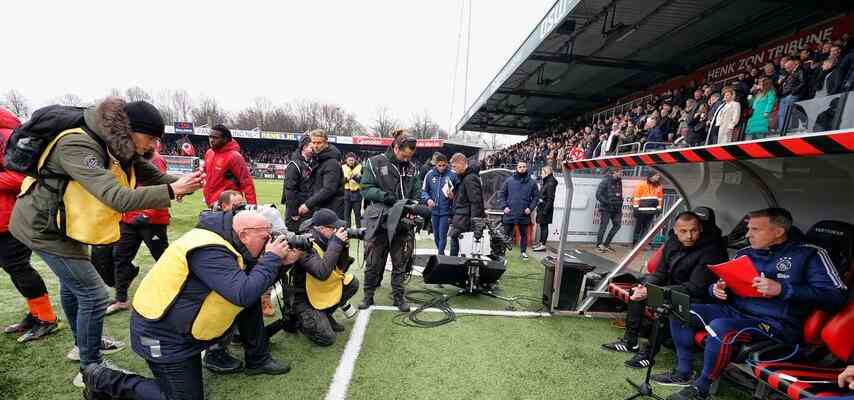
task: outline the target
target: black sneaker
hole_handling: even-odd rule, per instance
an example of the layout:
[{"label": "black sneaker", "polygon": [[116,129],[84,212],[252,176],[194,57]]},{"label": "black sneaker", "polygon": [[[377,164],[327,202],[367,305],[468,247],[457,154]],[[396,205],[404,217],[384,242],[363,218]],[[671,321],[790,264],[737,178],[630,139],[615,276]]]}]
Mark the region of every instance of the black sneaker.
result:
[{"label": "black sneaker", "polygon": [[290,371],[290,367],[289,363],[285,362],[280,363],[272,359],[263,365],[256,367],[247,367],[245,371],[245,375],[259,375],[263,374],[270,375],[280,375],[288,373]]},{"label": "black sneaker", "polygon": [[85,400],[113,400],[113,397],[103,392],[96,390],[95,381],[100,374],[105,373],[109,373],[108,368],[96,363],[88,365],[82,372],[85,387],[83,392]]},{"label": "black sneaker", "polygon": [[60,325],[58,321],[49,322],[36,319],[35,325],[28,331],[17,339],[18,343],[23,343],[29,341],[41,339],[59,330]]},{"label": "black sneaker", "polygon": [[639,350],[639,343],[632,343],[628,342],[621,338],[617,341],[609,343],[604,344],[601,346],[604,350],[616,352],[633,353],[637,353]]},{"label": "black sneaker", "polygon": [[408,312],[410,311],[410,307],[408,303],[405,300],[401,299],[395,299],[394,302],[394,306],[398,308],[399,312]]},{"label": "black sneaker", "polygon": [[220,374],[229,374],[239,372],[243,369],[243,362],[233,356],[225,349],[221,348],[222,349],[208,350],[205,354],[203,361],[204,366],[211,371]]},{"label": "black sneaker", "polygon": [[374,303],[373,296],[371,295],[365,295],[365,296],[362,301],[358,307],[358,309],[363,310],[365,310],[371,307]]},{"label": "black sneaker", "polygon": [[334,332],[343,332],[345,331],[345,327],[339,323],[334,319],[332,315],[328,314],[327,313],[327,317],[329,321],[331,327]]},{"label": "black sneaker", "polygon": [[693,381],[692,377],[688,376],[688,377],[682,375],[675,370],[663,373],[655,374],[651,375],[651,381],[657,384],[664,386],[686,387],[690,386]]},{"label": "black sneaker", "polygon": [[644,351],[639,352],[630,359],[625,362],[625,365],[630,368],[640,369],[647,368],[650,364],[649,355]]},{"label": "black sneaker", "polygon": [[704,394],[700,392],[698,388],[694,386],[689,386],[684,388],[678,392],[671,395],[666,400],[708,400],[712,397],[708,393]]},{"label": "black sneaker", "polygon": [[4,333],[10,334],[14,334],[21,333],[31,330],[36,324],[38,320],[31,313],[27,313],[23,319],[18,323],[8,326],[4,328]]}]

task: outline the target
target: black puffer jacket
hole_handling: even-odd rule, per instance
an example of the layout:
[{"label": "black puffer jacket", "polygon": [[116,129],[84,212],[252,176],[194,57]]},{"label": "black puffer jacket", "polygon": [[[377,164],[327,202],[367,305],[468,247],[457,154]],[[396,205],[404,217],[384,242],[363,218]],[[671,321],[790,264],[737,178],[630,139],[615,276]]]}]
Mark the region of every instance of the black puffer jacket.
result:
[{"label": "black puffer jacket", "polygon": [[708,266],[725,262],[729,259],[726,249],[726,242],[723,240],[721,230],[715,225],[704,224],[704,229],[699,240],[695,246],[686,249],[673,234],[666,240],[661,261],[655,272],[643,278],[645,283],[663,286],[679,286],[681,291],[688,293],[693,299],[708,299],[708,293],[707,288],[716,280],[716,276],[709,270]]},{"label": "black puffer jacket", "polygon": [[291,156],[291,161],[287,165],[285,172],[285,177],[281,202],[285,205],[285,216],[287,221],[291,221],[293,218],[298,216],[298,208],[312,195],[312,184],[311,179],[313,166],[310,162],[303,159],[299,151],[294,151]]},{"label": "black puffer jacket", "polygon": [[333,210],[339,217],[343,219],[345,198],[343,174],[340,162],[341,160],[341,154],[339,150],[330,144],[326,149],[315,155],[316,166],[312,172],[311,195],[304,203],[312,212],[321,208],[327,208]]},{"label": "black puffer jacket", "polygon": [[608,212],[621,212],[623,203],[622,186],[621,178],[614,177],[613,175],[608,175],[602,180],[598,186],[596,194],[596,198],[599,203],[598,208]]},{"label": "black puffer jacket", "polygon": [[458,231],[463,232],[471,231],[471,218],[485,218],[484,201],[483,197],[482,184],[479,174],[480,170],[476,162],[470,162],[468,167],[464,174],[457,176],[460,180],[459,188],[457,189],[453,199],[451,223]]},{"label": "black puffer jacket", "polygon": [[538,224],[548,224],[552,223],[554,210],[555,195],[558,182],[554,176],[550,174],[550,175],[544,178],[542,183],[537,210],[537,217],[536,219]]}]

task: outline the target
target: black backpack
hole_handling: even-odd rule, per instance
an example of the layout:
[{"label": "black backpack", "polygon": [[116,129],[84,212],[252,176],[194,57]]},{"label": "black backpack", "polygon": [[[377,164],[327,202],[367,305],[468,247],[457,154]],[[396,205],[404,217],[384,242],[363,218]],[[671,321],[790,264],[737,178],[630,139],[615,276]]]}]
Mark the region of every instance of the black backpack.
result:
[{"label": "black backpack", "polygon": [[47,146],[57,135],[66,130],[85,126],[83,114],[85,108],[59,105],[52,105],[40,109],[34,112],[30,120],[21,126],[14,130],[7,143],[4,158],[5,168],[25,174],[32,177],[39,177],[38,162],[40,157]]}]

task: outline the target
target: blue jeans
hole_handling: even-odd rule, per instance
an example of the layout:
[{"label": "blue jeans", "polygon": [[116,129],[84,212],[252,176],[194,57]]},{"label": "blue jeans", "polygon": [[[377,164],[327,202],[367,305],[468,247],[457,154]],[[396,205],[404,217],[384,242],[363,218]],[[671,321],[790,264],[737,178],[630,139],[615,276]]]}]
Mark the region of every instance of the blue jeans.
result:
[{"label": "blue jeans", "polygon": [[783,97],[780,101],[779,105],[778,118],[778,124],[777,126],[778,132],[783,133],[784,125],[786,118],[786,112],[789,107],[796,102],[800,100],[799,96],[791,95]]},{"label": "blue jeans", "polygon": [[434,241],[437,247],[439,255],[444,255],[445,251],[449,226],[449,221],[450,217],[447,215],[441,216],[437,215],[433,215],[431,219],[434,237]]},{"label": "blue jeans", "polygon": [[73,259],[55,256],[39,250],[34,250],[57,276],[60,282],[61,304],[75,339],[75,343],[79,348],[81,369],[92,363],[100,363],[102,359],[100,351],[100,347],[105,311],[109,303],[109,296],[107,287],[90,260]]},{"label": "blue jeans", "polygon": [[[708,336],[704,347],[703,369],[698,378],[694,381],[694,385],[703,393],[708,393],[711,383],[719,378],[731,359],[733,343],[744,342],[740,339],[754,338],[761,340],[767,338],[763,334],[751,329],[743,332],[736,337],[739,332],[747,328],[756,328],[769,333],[772,337],[780,339],[787,337],[779,327],[772,326],[770,321],[765,321],[745,315],[729,305],[723,304],[693,304],[691,310],[702,316],[702,320],[712,328],[718,338]],[[692,362],[694,346],[694,334],[697,329],[703,329],[703,324],[698,316],[692,314],[692,322],[687,326],[672,316],[669,321],[672,337],[676,346],[677,356],[677,371],[684,376],[690,376],[692,371]]]}]

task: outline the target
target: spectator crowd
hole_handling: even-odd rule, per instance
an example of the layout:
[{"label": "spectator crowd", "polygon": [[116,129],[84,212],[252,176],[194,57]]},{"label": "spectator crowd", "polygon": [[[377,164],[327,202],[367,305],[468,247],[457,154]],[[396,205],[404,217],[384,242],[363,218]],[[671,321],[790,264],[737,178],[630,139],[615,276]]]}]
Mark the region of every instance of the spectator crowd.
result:
[{"label": "spectator crowd", "polygon": [[750,69],[728,81],[700,83],[692,81],[683,86],[634,102],[628,111],[603,118],[601,113],[595,116],[564,121],[557,131],[539,133],[489,156],[486,160],[487,167],[511,167],[520,161],[528,162],[534,170],[557,162],[574,161],[608,155],[751,140],[781,135],[787,109],[796,102],[854,90],[854,54],[847,33],[840,40],[805,46],[796,51]]}]

